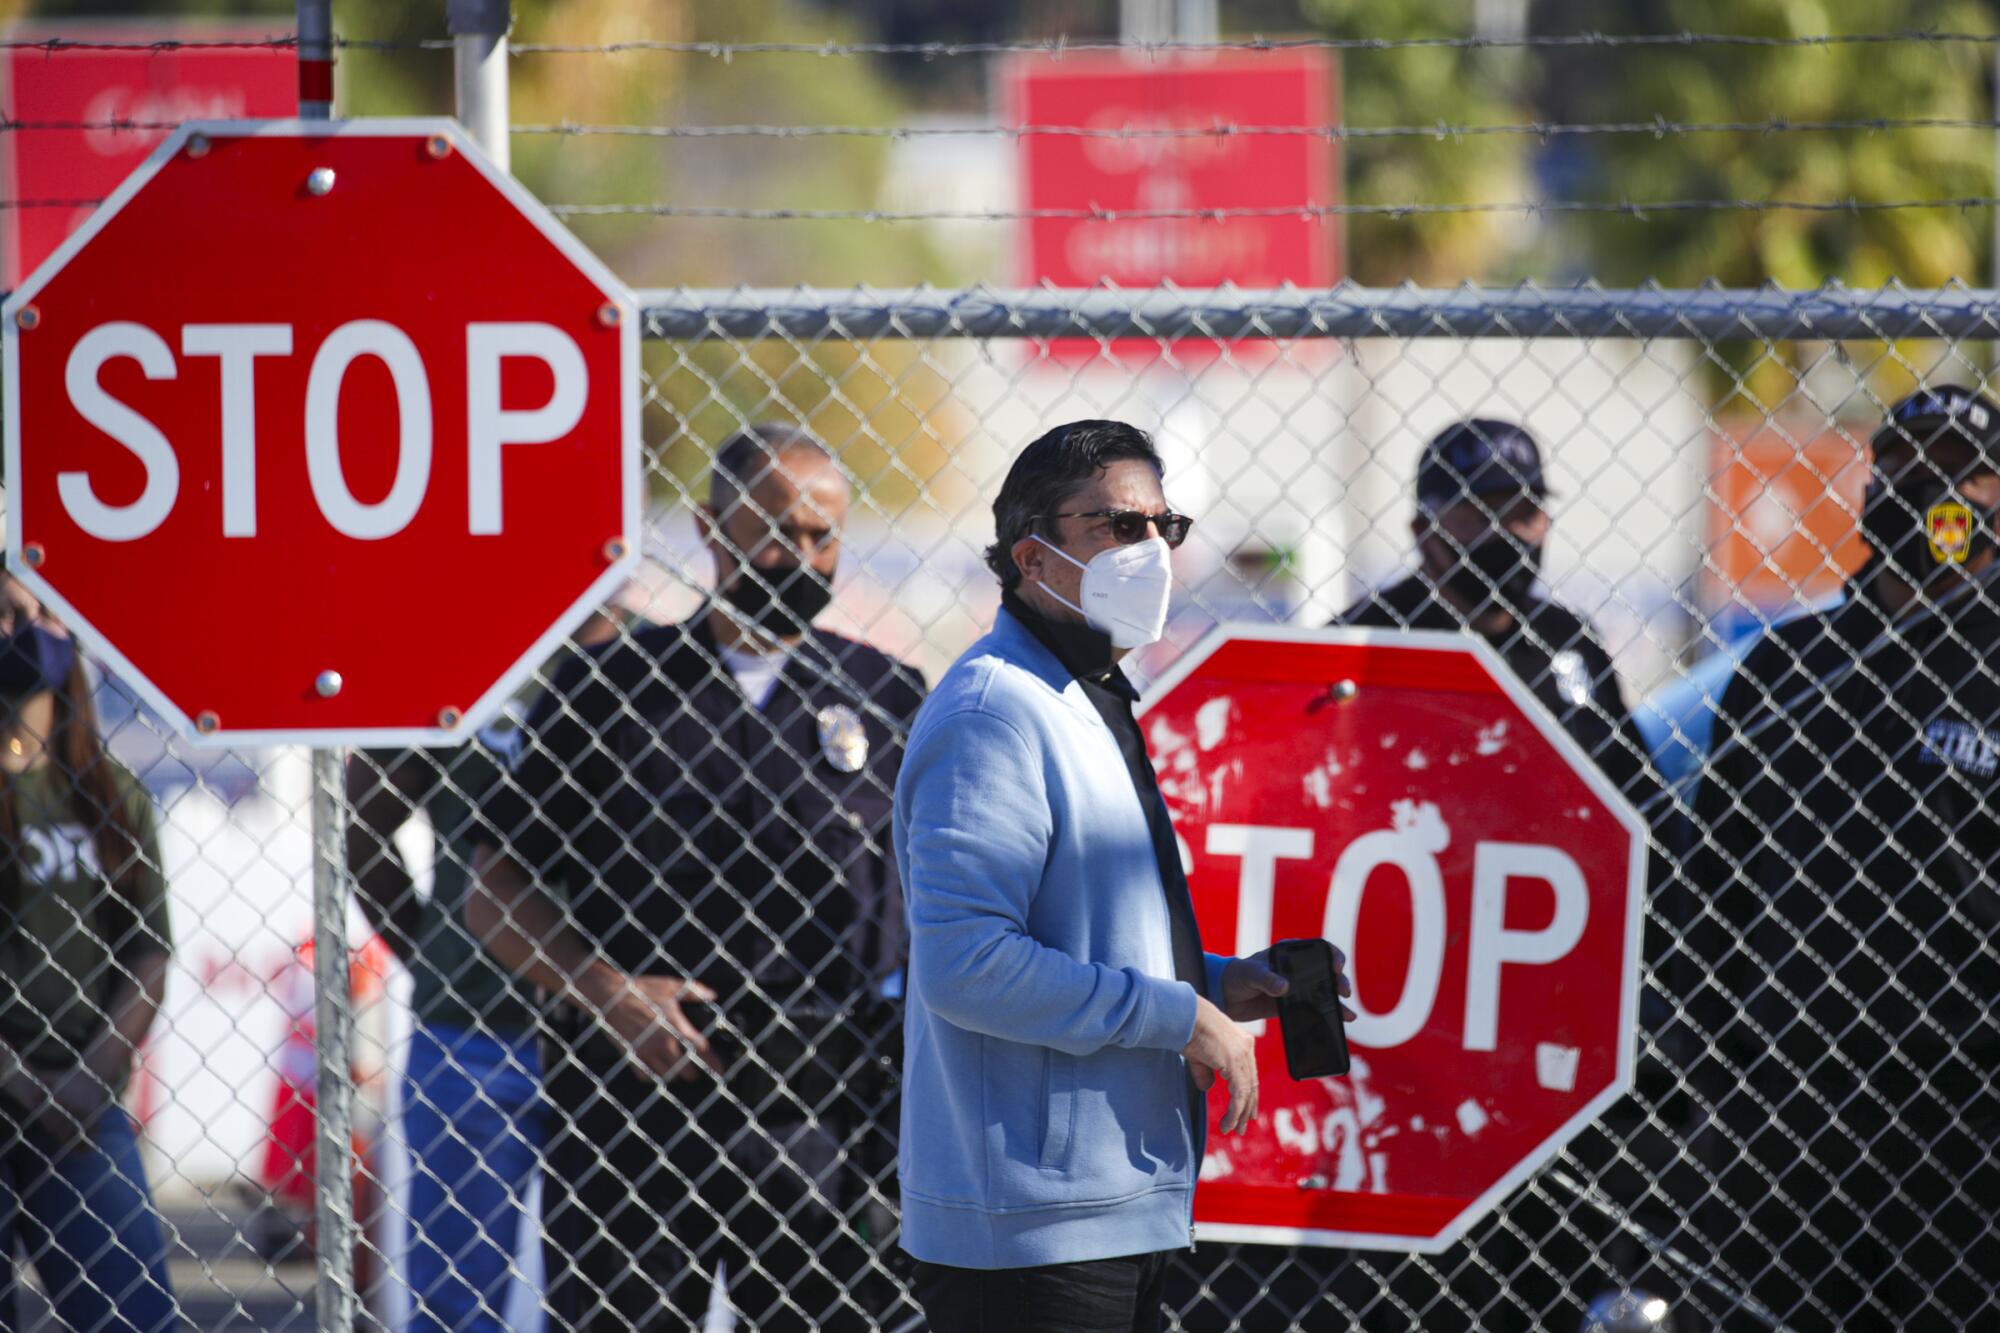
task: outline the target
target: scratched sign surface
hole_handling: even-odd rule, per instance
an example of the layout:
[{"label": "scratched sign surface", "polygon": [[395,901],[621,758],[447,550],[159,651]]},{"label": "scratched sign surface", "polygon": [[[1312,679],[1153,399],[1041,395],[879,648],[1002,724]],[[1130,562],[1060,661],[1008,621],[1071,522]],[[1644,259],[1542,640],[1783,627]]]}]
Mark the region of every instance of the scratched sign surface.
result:
[{"label": "scratched sign surface", "polygon": [[1628,1086],[1633,1053],[1644,845],[1637,817],[1484,645],[1452,635],[1223,627],[1149,691],[1142,722],[1181,841],[1207,949],[1252,954],[1277,939],[1325,936],[1349,954],[1359,1020],[1349,1025],[1352,1076],[1295,1083],[1285,1073],[1281,1034],[1272,1022],[1259,1035],[1262,1116],[1246,1136],[1224,1139],[1213,1130],[1227,1096],[1217,1087],[1196,1215],[1205,1238],[1424,1250],[1443,1248],[1534,1171]]}]

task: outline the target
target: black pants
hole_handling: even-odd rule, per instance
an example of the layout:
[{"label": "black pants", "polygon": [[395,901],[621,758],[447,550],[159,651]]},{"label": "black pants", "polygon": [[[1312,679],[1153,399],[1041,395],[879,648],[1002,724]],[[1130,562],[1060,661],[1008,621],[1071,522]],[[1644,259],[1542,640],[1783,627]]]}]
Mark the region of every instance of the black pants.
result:
[{"label": "black pants", "polygon": [[1170,1252],[1157,1252],[1106,1260],[1011,1269],[973,1270],[920,1262],[915,1267],[915,1290],[934,1333],[1156,1333],[1164,1327],[1162,1296]]},{"label": "black pants", "polygon": [[767,1117],[755,1122],[721,1095],[712,1079],[666,1084],[609,1059],[609,1050],[594,1040],[553,1059],[546,1086],[560,1116],[545,1179],[545,1248],[553,1326],[578,1329],[683,1331],[701,1328],[716,1271],[725,1268],[728,1296],[745,1333],[866,1329],[871,1322],[854,1294],[866,1288],[870,1255],[851,1233],[858,1192],[842,1161],[849,1147],[831,1116],[816,1123]]}]

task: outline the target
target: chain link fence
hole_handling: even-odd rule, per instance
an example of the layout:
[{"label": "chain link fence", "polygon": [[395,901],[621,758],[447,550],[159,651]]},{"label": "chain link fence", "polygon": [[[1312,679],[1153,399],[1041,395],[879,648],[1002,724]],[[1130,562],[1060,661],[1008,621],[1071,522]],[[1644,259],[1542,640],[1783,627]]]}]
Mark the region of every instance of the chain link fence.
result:
[{"label": "chain link fence", "polygon": [[[1996,902],[1994,606],[1986,573],[1884,595],[1858,525],[1887,405],[1920,386],[1985,385],[1995,311],[1981,292],[1321,291],[649,292],[645,423],[651,504],[643,572],[495,727],[461,750],[347,756],[344,861],[352,880],[357,1296],[389,1328],[921,1328],[896,1238],[902,903],[888,837],[898,751],[926,686],[991,623],[999,592],[981,557],[1001,476],[1022,445],[1060,421],[1115,417],[1155,433],[1170,504],[1191,517],[1167,639],[1132,660],[1142,686],[1218,621],[1412,623],[1439,607],[1486,634],[1637,805],[1652,832],[1638,1087],[1458,1243],[1435,1255],[1203,1243],[1175,1257],[1167,1299],[1178,1329],[1956,1326],[1996,1310]],[[23,1309],[80,1326],[310,1327],[317,1097],[306,756],[185,750],[107,681],[65,673],[49,710],[15,718],[27,750],[7,766],[7,1184]],[[1411,485],[1425,441],[1470,416],[1525,424],[1546,456],[1550,529],[1538,584],[1422,561]],[[839,570],[817,631],[775,659],[723,625],[813,606],[786,569]],[[1961,538],[1981,569],[1997,496],[1961,478],[1969,529],[1903,514],[1918,547]],[[739,584],[732,618],[709,599],[718,573]],[[673,996],[646,975],[706,983]],[[94,764],[93,726],[118,770]]]}]

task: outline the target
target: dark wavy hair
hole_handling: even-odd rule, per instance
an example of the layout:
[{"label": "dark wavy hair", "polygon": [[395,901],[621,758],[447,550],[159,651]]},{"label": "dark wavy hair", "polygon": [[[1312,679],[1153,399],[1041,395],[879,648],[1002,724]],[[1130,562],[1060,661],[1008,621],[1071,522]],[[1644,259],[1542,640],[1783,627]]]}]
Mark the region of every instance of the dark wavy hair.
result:
[{"label": "dark wavy hair", "polygon": [[985,561],[1007,591],[1017,587],[1022,576],[1010,553],[1016,543],[1031,535],[1053,535],[1047,516],[1063,509],[1075,493],[1112,463],[1127,460],[1142,460],[1163,476],[1163,461],[1149,433],[1126,423],[1108,420],[1084,420],[1056,427],[1029,444],[1014,461],[993,504],[996,541],[985,551]]}]

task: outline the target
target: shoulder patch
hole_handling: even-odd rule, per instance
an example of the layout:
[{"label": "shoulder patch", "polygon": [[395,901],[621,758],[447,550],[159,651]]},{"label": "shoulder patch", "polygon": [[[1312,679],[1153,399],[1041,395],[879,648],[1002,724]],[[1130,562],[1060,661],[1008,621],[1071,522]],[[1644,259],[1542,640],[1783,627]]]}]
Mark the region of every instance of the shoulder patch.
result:
[{"label": "shoulder patch", "polygon": [[1933,766],[1948,767],[1980,777],[1992,777],[2000,768],[2000,732],[1975,727],[1968,723],[1953,719],[1935,719],[1925,726],[1920,762]]}]

